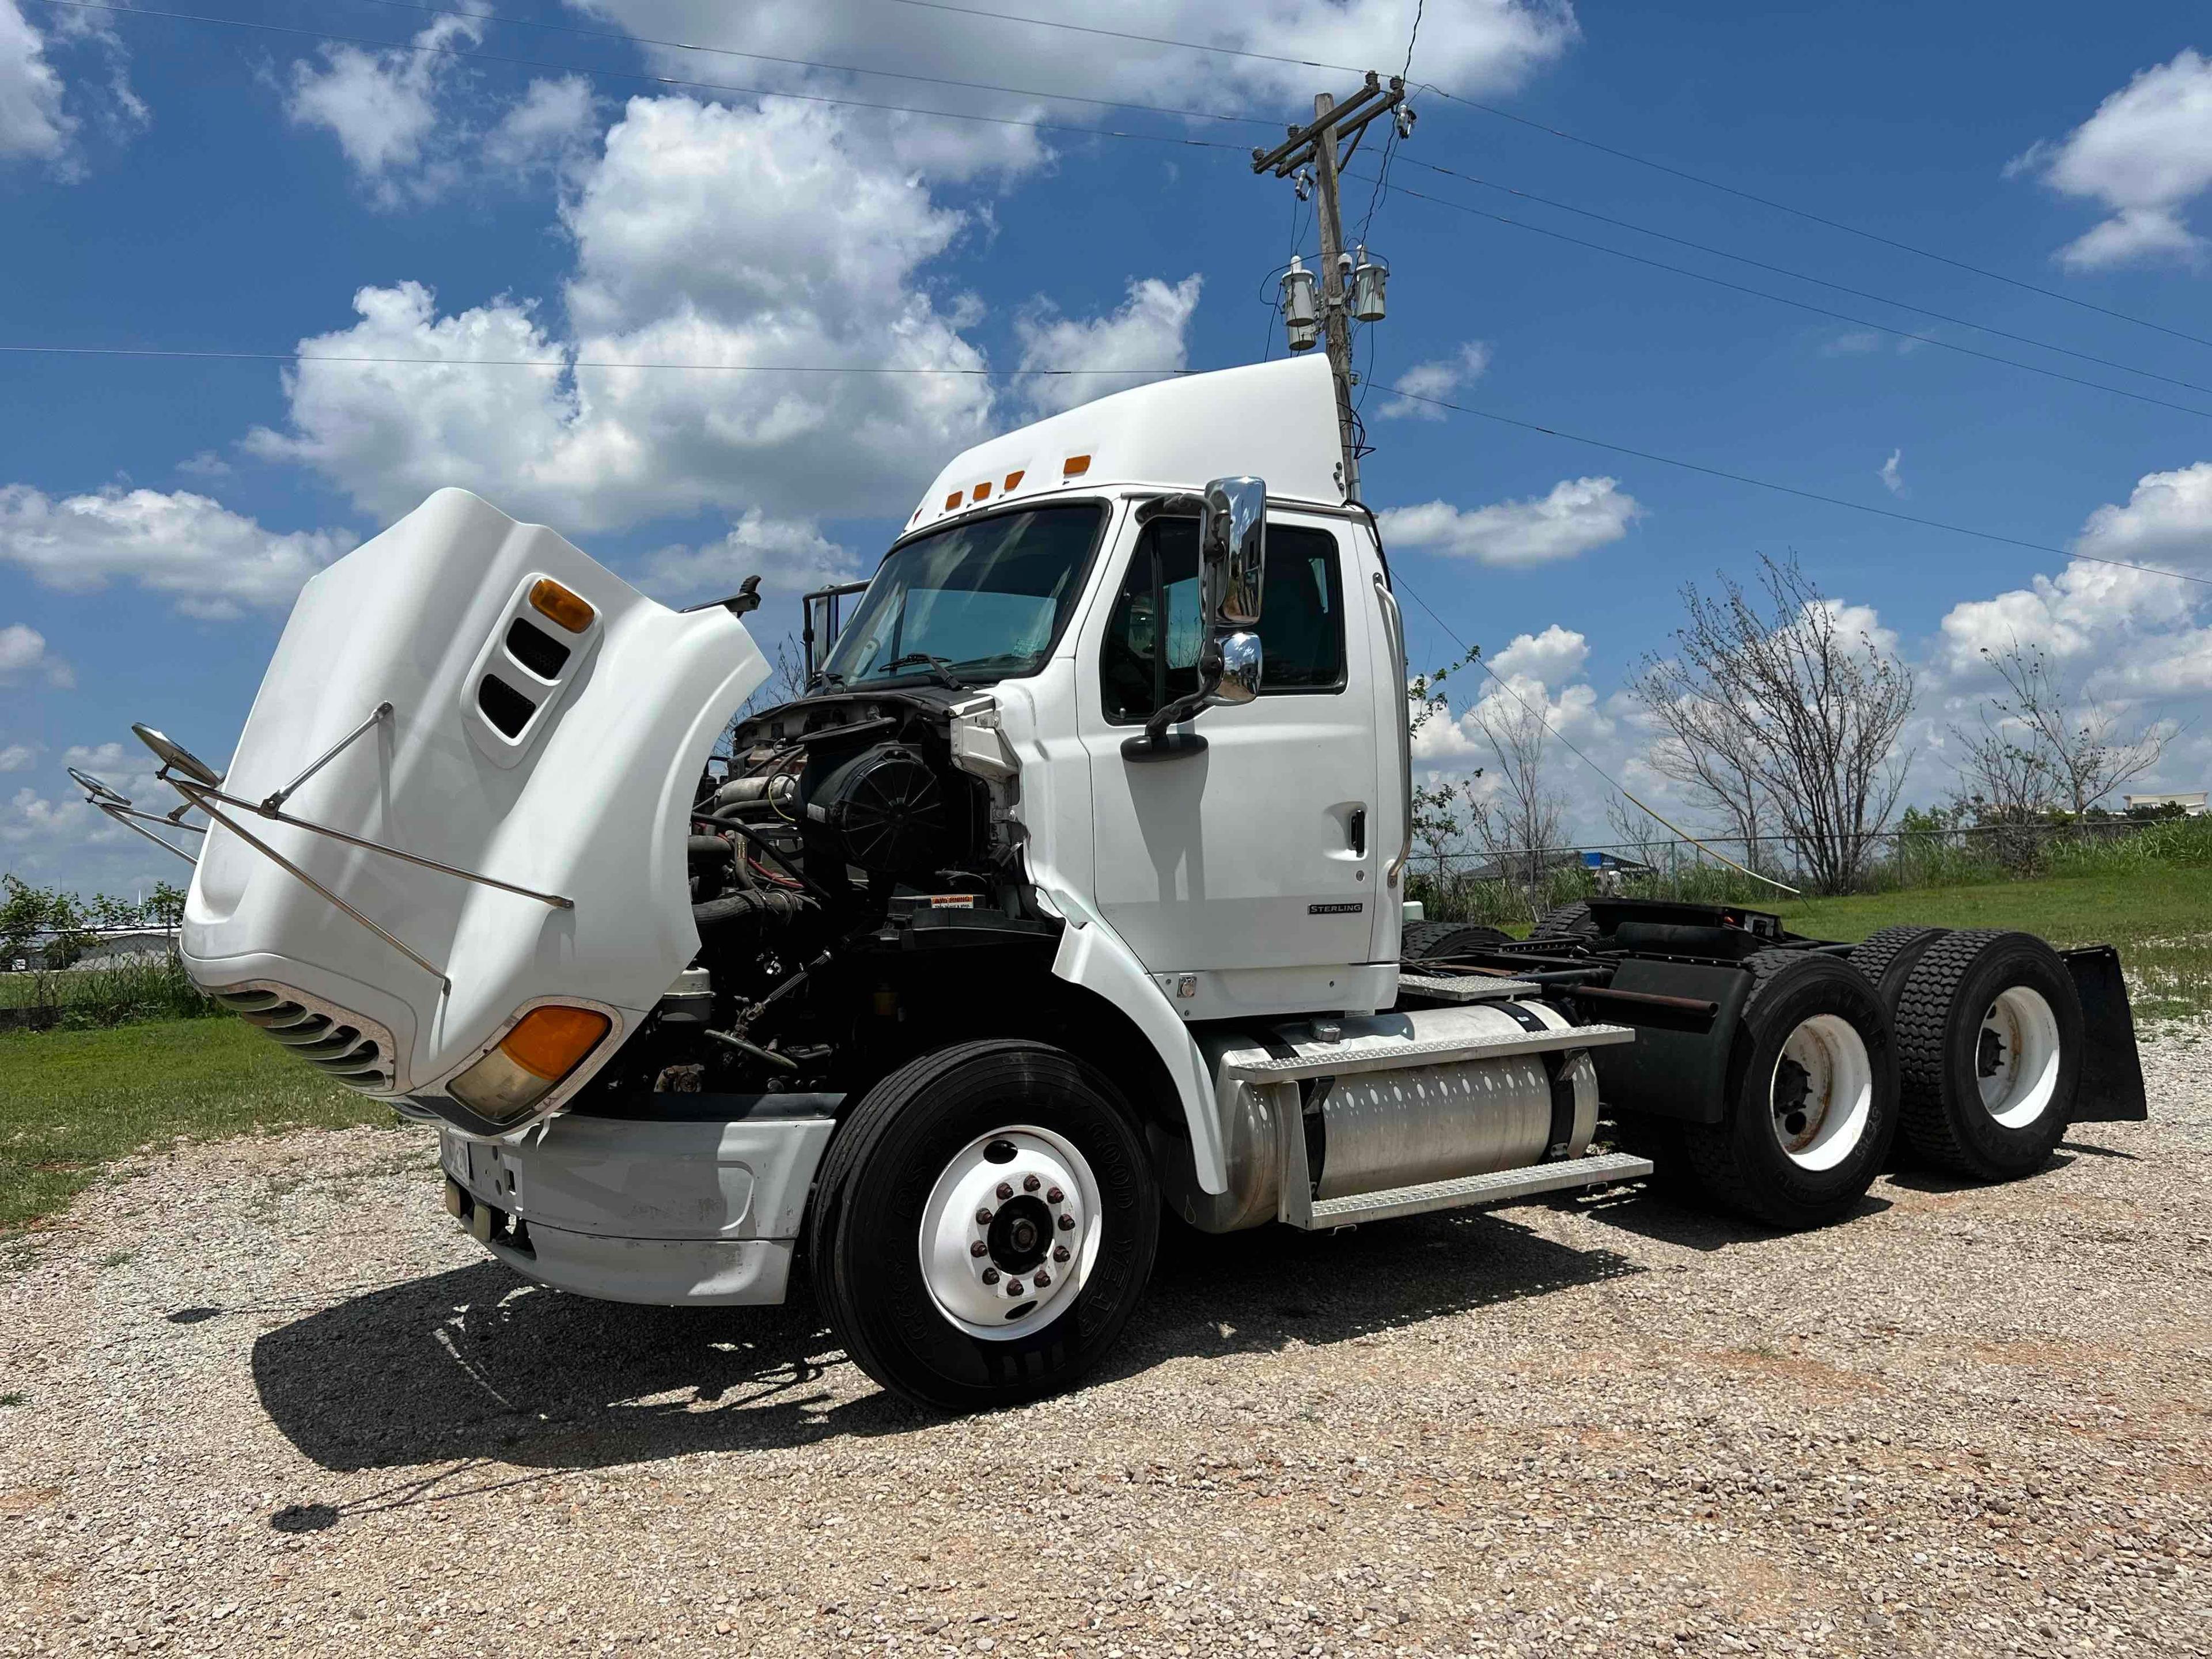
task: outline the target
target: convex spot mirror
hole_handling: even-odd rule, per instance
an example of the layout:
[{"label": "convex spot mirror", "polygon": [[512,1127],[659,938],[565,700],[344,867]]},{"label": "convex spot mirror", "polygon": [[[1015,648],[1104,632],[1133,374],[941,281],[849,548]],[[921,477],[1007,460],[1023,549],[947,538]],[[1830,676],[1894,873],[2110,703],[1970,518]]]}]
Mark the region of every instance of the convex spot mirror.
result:
[{"label": "convex spot mirror", "polygon": [[1252,629],[1260,623],[1264,578],[1267,487],[1261,477],[1243,477],[1214,479],[1205,487],[1200,546],[1201,590],[1205,615],[1210,628],[1224,631]]},{"label": "convex spot mirror", "polygon": [[1210,706],[1239,706],[1252,702],[1261,690],[1263,653],[1261,638],[1256,633],[1240,630],[1223,635],[1215,645],[1219,657],[1207,678],[1211,681],[1206,699]]}]

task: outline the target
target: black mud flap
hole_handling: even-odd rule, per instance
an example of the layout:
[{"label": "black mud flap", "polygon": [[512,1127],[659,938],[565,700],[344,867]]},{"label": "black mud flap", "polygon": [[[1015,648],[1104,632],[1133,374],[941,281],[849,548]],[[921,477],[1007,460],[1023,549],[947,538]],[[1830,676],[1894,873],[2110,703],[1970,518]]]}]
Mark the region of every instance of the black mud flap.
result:
[{"label": "black mud flap", "polygon": [[2069,949],[2061,952],[2072,975],[2083,1012],[2084,1051],[2073,1121],[2133,1121],[2148,1120],[2147,1097],[2131,1010],[2117,950],[2108,945]]}]

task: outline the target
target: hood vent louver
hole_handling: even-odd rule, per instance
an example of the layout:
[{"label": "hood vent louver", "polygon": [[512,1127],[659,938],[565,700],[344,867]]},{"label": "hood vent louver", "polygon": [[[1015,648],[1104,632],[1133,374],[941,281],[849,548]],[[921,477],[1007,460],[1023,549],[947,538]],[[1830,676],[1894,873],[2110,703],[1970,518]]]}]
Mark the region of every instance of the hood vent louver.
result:
[{"label": "hood vent louver", "polygon": [[389,1035],[366,1020],[337,1011],[327,1012],[279,988],[252,988],[210,993],[213,1000],[337,1081],[367,1093],[389,1092],[393,1087],[393,1052]]}]

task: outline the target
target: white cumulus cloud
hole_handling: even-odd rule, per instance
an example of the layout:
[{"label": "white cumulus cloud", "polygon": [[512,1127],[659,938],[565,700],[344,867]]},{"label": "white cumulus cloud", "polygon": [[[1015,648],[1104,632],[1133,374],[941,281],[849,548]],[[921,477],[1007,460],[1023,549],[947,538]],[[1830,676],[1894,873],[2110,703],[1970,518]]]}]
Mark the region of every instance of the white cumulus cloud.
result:
[{"label": "white cumulus cloud", "polygon": [[1902,495],[1905,489],[1901,471],[1901,448],[1894,449],[1878,470],[1878,476],[1887,490],[1893,495]]},{"label": "white cumulus cloud", "polygon": [[1386,544],[1413,547],[1495,565],[1528,565],[1567,560],[1620,540],[1645,510],[1610,477],[1562,480],[1545,496],[1462,510],[1441,501],[1385,511],[1379,516]]},{"label": "white cumulus cloud", "polygon": [[46,38],[26,17],[16,0],[0,0],[0,158],[57,159],[63,154],[75,124],[64,110],[64,82],[46,54]]},{"label": "white cumulus cloud", "polygon": [[1423,398],[1449,398],[1455,391],[1486,374],[1491,360],[1490,348],[1481,341],[1465,342],[1451,357],[1417,362],[1391,384],[1397,395],[1378,410],[1380,418],[1411,417],[1441,422],[1448,412],[1435,404],[1419,401]]},{"label": "white cumulus cloud", "polygon": [[115,489],[58,499],[20,483],[0,488],[0,560],[21,566],[44,586],[66,591],[89,592],[120,577],[171,596],[179,611],[210,619],[236,616],[245,605],[270,609],[288,605],[310,575],[353,545],[353,537],[338,531],[272,532],[207,497],[191,493]]},{"label": "white cumulus cloud", "polygon": [[35,751],[25,744],[10,744],[0,748],[0,774],[27,770],[35,760]]},{"label": "white cumulus cloud", "polygon": [[[944,458],[987,436],[1019,410],[994,393],[983,352],[965,336],[982,314],[971,295],[942,295],[928,269],[972,224],[837,111],[781,100],[739,109],[674,97],[634,99],[605,137],[603,155],[574,170],[560,215],[575,248],[575,267],[562,296],[570,330],[556,333],[533,301],[504,295],[450,313],[422,283],[362,289],[354,326],[307,340],[288,378],[289,422],[248,435],[250,452],[314,466],[378,518],[395,519],[440,486],[459,483],[514,512],[582,533],[705,509],[762,513],[769,520],[905,514]],[[1038,351],[1057,341],[1121,350],[1139,334],[1164,343],[1169,323],[1197,297],[1196,285],[1138,283],[1125,309],[1106,320],[1036,319]],[[314,356],[515,359],[544,368],[313,362]]]},{"label": "white cumulus cloud", "polygon": [[2205,241],[2186,224],[2183,212],[2212,185],[2212,60],[2186,48],[2168,63],[2140,71],[2123,88],[2108,95],[2089,118],[2059,143],[2038,144],[2009,165],[2008,173],[2033,173],[2060,193],[2098,203],[2111,216],[2060,252],[2059,259],[2075,269],[2095,270],[2170,258],[2197,258]]},{"label": "white cumulus cloud", "polygon": [[[111,133],[125,136],[147,124],[150,112],[130,85],[125,51],[111,20],[97,12],[40,8],[27,14],[20,0],[0,0],[0,160],[45,162],[63,178],[75,178],[85,171],[81,146],[88,114]],[[58,54],[75,58],[68,81],[57,64]],[[93,78],[77,72],[89,65]]]},{"label": "white cumulus cloud", "polygon": [[[1518,85],[1568,51],[1581,33],[1568,0],[1266,0],[1264,4],[1230,8],[1198,0],[1123,0],[1108,13],[1067,0],[1027,0],[1020,6],[981,8],[1009,16],[839,0],[590,0],[589,9],[639,35],[836,64],[894,65],[918,76],[988,81],[1069,100],[1104,98],[1278,112],[1288,99],[1312,97],[1315,71],[1301,64],[1268,61],[1276,56],[1395,70],[1420,10],[1417,76],[1455,93],[1494,92]],[[817,85],[833,76],[782,64],[709,58],[699,53],[660,49],[653,54],[662,73],[759,85]],[[930,104],[927,84],[850,76],[885,102]],[[1200,53],[1134,38],[1146,36],[1265,54],[1252,58]],[[962,99],[958,106],[1016,116],[1020,106]],[[1097,125],[1104,113],[1090,103],[1060,107]],[[1079,26],[1075,31],[1019,21],[1024,17]],[[1079,32],[1083,26],[1115,33],[1112,40]]]},{"label": "white cumulus cloud", "polygon": [[580,154],[595,129],[595,104],[587,79],[580,74],[532,80],[522,95],[485,121],[489,107],[465,54],[483,45],[489,19],[473,15],[436,17],[404,46],[371,51],[344,42],[322,46],[316,59],[294,62],[285,112],[295,125],[328,131],[377,204],[388,208],[431,199],[455,187],[478,166],[516,174],[570,163]]},{"label": "white cumulus cloud", "polygon": [[[2121,698],[2154,698],[2212,690],[2212,635],[2200,623],[2203,588],[2157,574],[2075,559],[2054,575],[2037,575],[2029,586],[1954,605],[1942,620],[1938,650],[1941,669],[1963,683],[1984,675],[1982,652],[2036,646],[2101,693]],[[2073,550],[2096,558],[2118,559],[2201,575],[2212,574],[2212,461],[2142,477],[2124,502],[2103,505],[2088,515]]]},{"label": "white cumulus cloud", "polygon": [[[67,688],[75,684],[74,672],[68,663],[50,653],[44,635],[27,624],[16,623],[0,628],[0,686],[35,678],[58,688]],[[16,769],[0,766],[0,770]]]},{"label": "white cumulus cloud", "polygon": [[733,594],[749,575],[760,575],[763,595],[793,595],[815,588],[860,580],[868,573],[856,555],[823,537],[811,521],[769,520],[756,509],[744,514],[723,538],[696,547],[672,546],[660,550],[648,559],[639,581],[643,591],[670,602]]},{"label": "white cumulus cloud", "polygon": [[1186,368],[1188,357],[1188,329],[1200,297],[1203,277],[1195,274],[1172,286],[1158,278],[1131,279],[1124,305],[1109,315],[1090,319],[1067,319],[1048,301],[1037,301],[1014,319],[1023,370],[1080,371],[1036,375],[1024,386],[1026,401],[1040,415],[1057,412]]}]

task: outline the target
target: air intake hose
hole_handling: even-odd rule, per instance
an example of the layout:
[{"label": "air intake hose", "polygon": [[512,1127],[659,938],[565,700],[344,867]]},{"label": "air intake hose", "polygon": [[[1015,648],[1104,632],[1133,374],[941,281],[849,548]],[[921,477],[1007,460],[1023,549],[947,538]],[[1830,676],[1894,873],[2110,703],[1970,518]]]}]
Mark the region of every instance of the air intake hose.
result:
[{"label": "air intake hose", "polygon": [[813,899],[805,894],[778,889],[759,889],[736,891],[693,904],[695,924],[702,932],[741,922],[758,930],[785,927],[817,907]]}]

